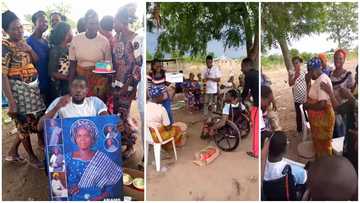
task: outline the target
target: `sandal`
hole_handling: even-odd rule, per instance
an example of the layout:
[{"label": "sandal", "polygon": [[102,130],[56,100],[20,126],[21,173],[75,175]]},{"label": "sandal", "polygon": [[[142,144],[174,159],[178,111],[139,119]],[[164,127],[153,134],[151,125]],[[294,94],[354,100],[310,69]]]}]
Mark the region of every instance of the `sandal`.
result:
[{"label": "sandal", "polygon": [[254,158],[258,158],[259,157],[253,154],[255,153],[251,152],[247,152],[247,155]]},{"label": "sandal", "polygon": [[16,163],[20,163],[25,162],[25,158],[22,157],[18,155],[14,156],[11,156],[9,155],[5,157],[5,161]]}]

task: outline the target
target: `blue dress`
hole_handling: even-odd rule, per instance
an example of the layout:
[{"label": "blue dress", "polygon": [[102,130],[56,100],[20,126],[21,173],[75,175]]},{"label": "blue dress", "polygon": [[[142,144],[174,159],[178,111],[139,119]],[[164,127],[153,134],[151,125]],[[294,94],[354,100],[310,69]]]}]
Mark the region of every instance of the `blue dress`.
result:
[{"label": "blue dress", "polygon": [[31,35],[26,41],[32,48],[39,58],[36,64],[35,64],[38,71],[39,86],[41,94],[45,95],[45,102],[47,106],[50,104],[51,100],[50,83],[50,78],[48,72],[49,52],[49,47],[48,43],[43,41],[43,40],[38,39]]},{"label": "blue dress", "polygon": [[[90,160],[84,161],[85,160],[76,159],[72,157],[72,153],[69,153],[65,155],[66,166],[67,170],[67,176],[68,190],[78,185],[83,174],[90,162]],[[104,190],[104,192],[106,191],[110,192],[112,188],[108,187],[100,188],[96,186],[91,186],[93,187],[84,188],[80,188],[80,190],[78,193],[71,195],[69,193],[68,200],[72,201],[89,200],[95,197],[100,195]]]}]

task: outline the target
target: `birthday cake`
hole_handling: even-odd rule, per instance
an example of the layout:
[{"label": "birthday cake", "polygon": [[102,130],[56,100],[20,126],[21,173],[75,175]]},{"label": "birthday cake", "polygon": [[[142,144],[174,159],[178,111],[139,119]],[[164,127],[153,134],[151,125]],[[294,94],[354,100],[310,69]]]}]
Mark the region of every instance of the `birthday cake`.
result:
[{"label": "birthday cake", "polygon": [[92,72],[99,73],[113,73],[114,71],[111,63],[110,62],[102,61],[98,61],[97,63],[96,61],[95,70]]}]

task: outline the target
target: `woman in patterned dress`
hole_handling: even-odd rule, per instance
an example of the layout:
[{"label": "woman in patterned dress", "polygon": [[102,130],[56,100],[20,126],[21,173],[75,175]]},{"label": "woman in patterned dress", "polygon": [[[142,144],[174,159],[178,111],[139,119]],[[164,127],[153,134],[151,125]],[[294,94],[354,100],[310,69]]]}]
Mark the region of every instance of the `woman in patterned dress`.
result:
[{"label": "woman in patterned dress", "polygon": [[113,92],[108,102],[109,111],[114,114],[120,114],[124,120],[128,117],[131,102],[135,99],[137,90],[137,84],[139,83],[141,75],[142,58],[141,54],[136,54],[141,52],[141,42],[137,33],[130,30],[129,25],[136,21],[135,12],[136,8],[134,4],[129,4],[119,9],[114,19],[114,29],[116,33],[111,42],[113,61],[114,69],[116,72],[115,78],[112,83]]},{"label": "woman in patterned dress", "polygon": [[50,43],[54,46],[50,48],[49,58],[48,71],[51,78],[51,83],[50,83],[53,94],[53,98],[56,98],[65,95],[69,93],[69,84],[68,80],[69,66],[69,57],[68,53],[69,53],[68,45],[72,39],[72,35],[71,28],[68,23],[63,22],[59,22],[53,29],[49,37]]},{"label": "woman in patterned dress", "polygon": [[31,146],[30,133],[38,133],[36,126],[45,109],[45,105],[40,93],[38,78],[38,72],[33,64],[38,58],[36,54],[23,38],[23,27],[18,18],[12,11],[5,11],[2,15],[2,29],[8,34],[9,38],[2,41],[2,77],[3,91],[9,102],[9,115],[15,119],[16,126],[19,132],[19,136],[13,144],[5,160],[10,161],[20,161],[24,160],[18,155],[18,148],[21,142],[22,143],[29,156],[29,163],[36,168],[43,168],[43,164],[35,155]]},{"label": "woman in patterned dress", "polygon": [[[338,49],[334,54],[334,60],[335,70],[331,72],[330,77],[333,86],[334,92],[334,94],[336,98],[340,103],[341,104],[345,103],[347,100],[343,97],[341,97],[341,93],[340,89],[342,88],[346,88],[350,90],[350,92],[353,86],[354,82],[354,80],[352,74],[350,71],[344,69],[344,65],[346,57],[347,54],[345,50],[341,49]],[[336,119],[334,133],[334,137],[340,137],[345,135],[347,130],[346,123],[345,124],[346,119],[346,115],[337,113],[336,115]]]}]

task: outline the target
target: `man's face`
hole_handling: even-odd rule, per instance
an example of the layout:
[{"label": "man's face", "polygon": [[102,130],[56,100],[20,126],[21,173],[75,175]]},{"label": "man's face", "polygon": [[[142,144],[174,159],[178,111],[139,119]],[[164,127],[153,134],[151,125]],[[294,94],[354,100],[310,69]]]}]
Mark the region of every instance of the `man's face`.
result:
[{"label": "man's face", "polygon": [[88,91],[87,85],[85,81],[81,80],[74,80],[71,85],[70,89],[70,93],[72,97],[73,100],[78,102],[83,101],[84,97],[85,98]]},{"label": "man's face", "polygon": [[48,28],[48,22],[45,15],[40,14],[37,18],[36,22],[35,29],[40,31],[41,33],[45,32]]},{"label": "man's face", "polygon": [[210,68],[213,66],[213,60],[211,59],[207,59],[206,62],[207,67]]}]

